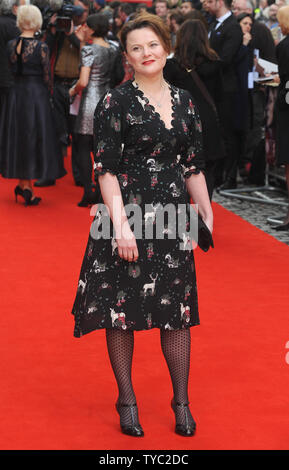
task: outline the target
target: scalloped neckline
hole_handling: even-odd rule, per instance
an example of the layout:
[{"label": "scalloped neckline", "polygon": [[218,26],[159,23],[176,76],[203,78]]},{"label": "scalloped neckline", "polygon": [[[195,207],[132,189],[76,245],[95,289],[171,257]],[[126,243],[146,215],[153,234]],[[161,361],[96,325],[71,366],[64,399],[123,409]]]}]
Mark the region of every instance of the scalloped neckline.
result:
[{"label": "scalloped neckline", "polygon": [[173,130],[174,129],[175,117],[175,104],[174,91],[173,87],[170,83],[166,82],[168,85],[170,91],[171,99],[172,112],[171,113],[171,127],[169,128],[166,126],[164,120],[162,119],[160,114],[156,109],[150,102],[148,98],[144,93],[139,87],[134,78],[131,82],[132,86],[134,87],[136,91],[138,91],[141,96],[146,103],[152,113],[157,116],[159,120],[165,129],[169,132]]}]

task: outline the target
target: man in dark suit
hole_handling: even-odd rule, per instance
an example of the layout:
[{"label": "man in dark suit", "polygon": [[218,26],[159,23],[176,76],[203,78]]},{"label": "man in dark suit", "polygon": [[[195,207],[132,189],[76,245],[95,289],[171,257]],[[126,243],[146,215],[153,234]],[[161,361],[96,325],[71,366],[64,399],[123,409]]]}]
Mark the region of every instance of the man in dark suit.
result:
[{"label": "man in dark suit", "polygon": [[218,164],[215,170],[215,178],[217,186],[223,183],[221,187],[224,189],[236,188],[236,184],[238,153],[237,149],[239,136],[235,126],[237,110],[235,108],[236,98],[238,91],[238,80],[235,63],[242,43],[243,37],[242,31],[240,26],[230,9],[231,5],[231,0],[206,0],[206,6],[208,11],[215,19],[210,26],[209,33],[210,46],[217,52],[222,62],[224,91],[222,103],[218,110],[221,124],[223,129],[226,152],[225,158],[223,162]]}]

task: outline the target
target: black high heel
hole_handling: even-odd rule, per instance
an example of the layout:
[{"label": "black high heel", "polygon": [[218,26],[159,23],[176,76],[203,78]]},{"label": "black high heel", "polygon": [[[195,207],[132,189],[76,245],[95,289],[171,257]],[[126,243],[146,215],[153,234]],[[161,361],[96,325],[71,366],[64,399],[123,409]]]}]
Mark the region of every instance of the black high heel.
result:
[{"label": "black high heel", "polygon": [[39,197],[34,197],[32,200],[32,191],[29,189],[24,189],[23,191],[23,195],[25,202],[25,206],[33,206],[38,205],[41,200],[41,198]]},{"label": "black high heel", "polygon": [[83,196],[81,200],[78,204],[79,207],[88,207],[90,206],[98,203],[100,199],[100,192],[96,190],[97,191],[89,191],[85,190]]},{"label": "black high heel", "polygon": [[19,194],[21,196],[24,197],[23,193],[23,189],[18,185],[14,188],[15,198],[16,204],[17,202],[17,198]]},{"label": "black high heel", "polygon": [[88,207],[92,205],[97,204],[99,201],[98,193],[97,195],[95,192],[90,192],[92,193],[84,193],[84,194],[81,200],[78,204],[79,207]]},{"label": "black high heel", "polygon": [[120,423],[121,429],[121,431],[125,434],[136,437],[140,437],[144,436],[144,433],[142,428],[140,424],[136,422],[134,412],[134,408],[138,407],[137,406],[136,404],[131,405],[125,404],[121,404],[117,402],[115,405],[116,409],[120,416],[120,408],[125,407],[129,408],[131,415],[132,424],[129,426],[125,426],[121,424]]},{"label": "black high heel", "polygon": [[189,424],[188,407],[189,403],[174,403],[174,399],[172,399],[171,402],[171,406],[176,416],[176,407],[182,407],[185,415],[185,418],[186,424],[182,424],[176,423],[175,428],[175,432],[180,435],[187,437],[193,436],[195,434],[196,430],[196,424],[194,420],[193,419],[193,423]]},{"label": "black high heel", "polygon": [[282,223],[282,224],[276,226],[272,226],[273,229],[277,231],[288,231],[289,229],[289,222],[285,223],[287,224]]}]

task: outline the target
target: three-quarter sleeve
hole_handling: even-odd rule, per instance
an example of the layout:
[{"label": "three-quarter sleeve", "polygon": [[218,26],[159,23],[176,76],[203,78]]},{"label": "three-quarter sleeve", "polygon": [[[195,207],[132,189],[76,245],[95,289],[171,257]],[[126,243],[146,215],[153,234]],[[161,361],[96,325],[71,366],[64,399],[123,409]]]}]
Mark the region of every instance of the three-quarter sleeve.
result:
[{"label": "three-quarter sleeve", "polygon": [[80,66],[87,67],[92,67],[94,60],[94,56],[93,51],[91,46],[87,45],[88,46],[84,46],[81,50],[80,62]]},{"label": "three-quarter sleeve", "polygon": [[187,111],[190,119],[188,129],[188,145],[184,150],[181,156],[181,163],[183,170],[183,177],[188,178],[193,174],[198,174],[205,169],[205,163],[203,155],[203,150],[202,127],[201,120],[196,106],[190,97]]},{"label": "three-quarter sleeve", "polygon": [[99,102],[96,108],[94,116],[94,168],[95,176],[103,175],[108,172],[117,175],[119,172],[119,166],[121,161],[123,144],[123,115],[122,106],[120,102],[120,94],[113,90],[109,90]]}]

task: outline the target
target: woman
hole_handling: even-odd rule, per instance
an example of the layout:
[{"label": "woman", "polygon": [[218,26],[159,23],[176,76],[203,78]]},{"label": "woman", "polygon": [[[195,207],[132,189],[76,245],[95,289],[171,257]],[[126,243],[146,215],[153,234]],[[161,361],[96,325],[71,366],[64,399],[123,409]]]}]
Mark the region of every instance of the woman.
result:
[{"label": "woman", "polygon": [[[119,393],[116,407],[119,414],[122,432],[134,436],[143,436],[143,431],[138,418],[138,410],[131,378],[131,369],[135,330],[160,329],[161,347],[171,375],[174,397],[171,404],[176,416],[176,432],[185,436],[193,436],[196,426],[189,408],[188,393],[188,381],[190,354],[190,327],[199,324],[193,252],[189,241],[184,251],[173,234],[175,225],[164,220],[162,226],[163,206],[171,208],[177,215],[192,197],[208,227],[212,231],[213,217],[204,177],[201,143],[201,126],[193,103],[188,93],[168,84],[163,77],[163,68],[170,50],[170,36],[166,24],[155,15],[143,14],[125,24],[121,33],[121,40],[128,61],[134,69],[134,79],[108,92],[98,105],[95,114],[95,173],[99,180],[104,206],[99,206],[91,231],[81,270],[77,293],[72,313],[75,317],[74,335],[78,337],[98,329],[105,328],[109,356],[116,379]],[[136,212],[133,232],[124,210]],[[184,239],[184,232],[180,229],[179,238]],[[102,226],[105,232],[103,238],[99,231]]]},{"label": "woman", "polygon": [[236,152],[238,152],[238,169],[241,176],[246,176],[247,174],[246,166],[247,162],[246,146],[248,142],[248,137],[253,125],[253,112],[254,114],[253,103],[252,90],[254,86],[252,74],[254,65],[251,30],[253,24],[253,20],[251,15],[247,13],[242,13],[237,16],[237,21],[239,22],[243,35],[243,42],[236,57],[235,66],[238,83],[238,93],[236,94],[235,105],[235,129],[239,132],[235,134],[240,138],[236,139]]},{"label": "woman", "polygon": [[2,129],[1,165],[0,172],[4,178],[18,178],[19,182],[14,191],[16,199],[18,195],[24,198],[25,206],[38,205],[41,199],[33,194],[31,179],[54,179],[63,177],[66,173],[62,165],[61,149],[59,147],[54,126],[50,104],[50,97],[48,89],[50,85],[49,70],[49,55],[47,45],[34,37],[35,33],[41,28],[42,22],[41,12],[36,6],[30,5],[18,7],[17,14],[17,25],[21,32],[21,36],[8,42],[8,56],[15,79],[15,85],[12,87],[5,105],[1,111]]},{"label": "woman", "polygon": [[93,149],[93,117],[95,108],[100,98],[110,87],[118,85],[124,77],[124,71],[122,65],[122,58],[118,46],[113,42],[106,39],[106,36],[109,30],[109,22],[107,16],[99,13],[89,16],[86,23],[82,28],[86,40],[92,43],[81,48],[81,65],[79,81],[70,89],[69,93],[72,98],[82,91],[80,106],[78,115],[76,119],[75,130],[77,134],[77,155],[84,192],[82,199],[77,206],[86,207],[98,201],[99,193],[98,186],[95,193],[92,189],[92,169],[91,152]]},{"label": "woman", "polygon": [[[289,197],[289,156],[288,152],[289,142],[288,124],[289,120],[289,97],[288,93],[289,71],[289,5],[279,8],[277,16],[282,33],[285,37],[279,43],[276,47],[276,54],[278,65],[279,85],[277,98],[275,106],[274,114],[276,133],[276,162],[278,166],[285,166],[285,172],[288,195]],[[289,230],[289,207],[284,220],[280,225],[273,227],[279,231],[285,231]]]},{"label": "woman", "polygon": [[219,101],[222,97],[222,81],[221,64],[215,52],[209,47],[206,28],[200,20],[193,20],[189,19],[182,24],[178,32],[174,56],[168,60],[164,72],[164,76],[169,82],[178,87],[188,90],[194,98],[199,111],[202,124],[203,134],[203,149],[206,166],[206,178],[210,199],[212,196],[215,184],[214,179],[214,170],[215,162],[224,157],[224,148],[221,136],[217,107]]}]

